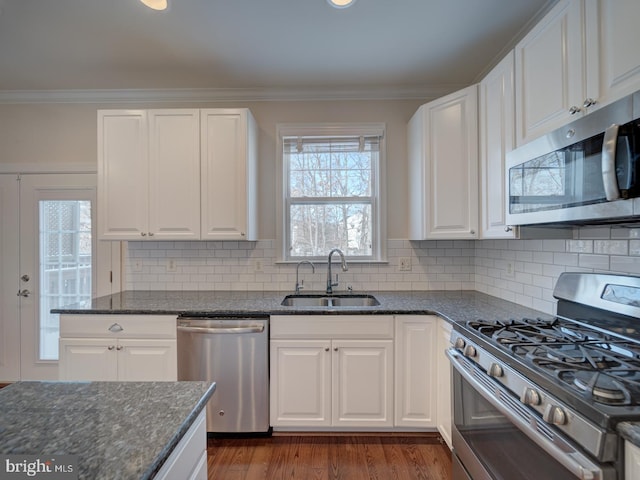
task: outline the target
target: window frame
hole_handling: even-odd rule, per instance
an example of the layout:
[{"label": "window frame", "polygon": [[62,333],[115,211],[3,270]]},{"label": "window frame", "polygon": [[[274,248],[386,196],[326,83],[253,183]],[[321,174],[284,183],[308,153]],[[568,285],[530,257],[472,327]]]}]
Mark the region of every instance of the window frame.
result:
[{"label": "window frame", "polygon": [[288,210],[289,206],[287,194],[288,190],[288,169],[284,162],[284,154],[283,143],[285,138],[294,136],[307,137],[346,137],[379,136],[379,151],[377,164],[372,168],[372,199],[371,203],[372,215],[372,252],[370,257],[351,257],[348,261],[358,263],[386,263],[386,190],[385,185],[386,159],[386,125],[382,123],[314,123],[286,124],[277,124],[276,133],[277,144],[276,161],[277,170],[276,195],[277,259],[277,263],[297,263],[302,260],[325,261],[325,256],[291,257],[289,253],[290,238],[288,237],[290,219]]}]

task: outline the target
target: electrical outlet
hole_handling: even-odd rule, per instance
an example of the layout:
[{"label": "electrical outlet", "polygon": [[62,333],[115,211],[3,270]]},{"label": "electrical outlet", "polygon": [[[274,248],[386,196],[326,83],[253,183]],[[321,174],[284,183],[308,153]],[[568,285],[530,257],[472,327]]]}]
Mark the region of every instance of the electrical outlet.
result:
[{"label": "electrical outlet", "polygon": [[399,270],[402,271],[411,271],[412,269],[411,258],[409,257],[401,257],[399,260]]},{"label": "electrical outlet", "polygon": [[260,273],[264,271],[264,267],[263,260],[261,259],[255,259],[254,262],[254,271]]},{"label": "electrical outlet", "polygon": [[175,259],[168,259],[167,262],[166,266],[166,270],[169,272],[176,272],[177,270],[177,263]]},{"label": "electrical outlet", "polygon": [[506,266],[505,277],[509,278],[513,278],[515,277],[515,273],[514,264],[512,261],[507,261]]}]

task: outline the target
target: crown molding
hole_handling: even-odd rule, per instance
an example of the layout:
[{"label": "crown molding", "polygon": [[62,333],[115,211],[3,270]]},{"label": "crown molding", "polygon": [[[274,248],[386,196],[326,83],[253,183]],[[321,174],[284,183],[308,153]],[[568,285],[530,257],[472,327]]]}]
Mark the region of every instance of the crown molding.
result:
[{"label": "crown molding", "polygon": [[193,102],[266,101],[311,101],[334,100],[432,100],[467,86],[447,84],[443,85],[400,87],[327,88],[225,88],[201,89],[104,89],[90,90],[86,89],[76,90],[0,90],[0,104],[82,103],[132,103],[149,102],[158,103]]}]

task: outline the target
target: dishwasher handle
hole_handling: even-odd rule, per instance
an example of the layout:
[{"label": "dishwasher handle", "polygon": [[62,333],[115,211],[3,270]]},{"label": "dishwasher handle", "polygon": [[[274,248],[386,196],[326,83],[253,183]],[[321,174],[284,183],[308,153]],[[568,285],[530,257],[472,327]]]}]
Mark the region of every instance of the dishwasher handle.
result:
[{"label": "dishwasher handle", "polygon": [[177,329],[181,332],[204,334],[233,334],[256,333],[261,333],[265,330],[264,324],[254,324],[256,325],[244,326],[239,326],[235,327],[231,326],[212,326],[202,327],[186,325],[178,325]]}]

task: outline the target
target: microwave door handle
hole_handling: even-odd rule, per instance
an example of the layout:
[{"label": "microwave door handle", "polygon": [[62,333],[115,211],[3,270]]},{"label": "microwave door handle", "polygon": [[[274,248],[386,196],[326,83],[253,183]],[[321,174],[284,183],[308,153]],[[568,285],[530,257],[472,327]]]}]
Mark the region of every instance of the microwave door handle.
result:
[{"label": "microwave door handle", "polygon": [[619,125],[613,124],[605,130],[602,151],[602,176],[605,194],[607,201],[612,201],[620,199],[620,191],[618,185],[616,171],[616,149],[619,129]]}]

